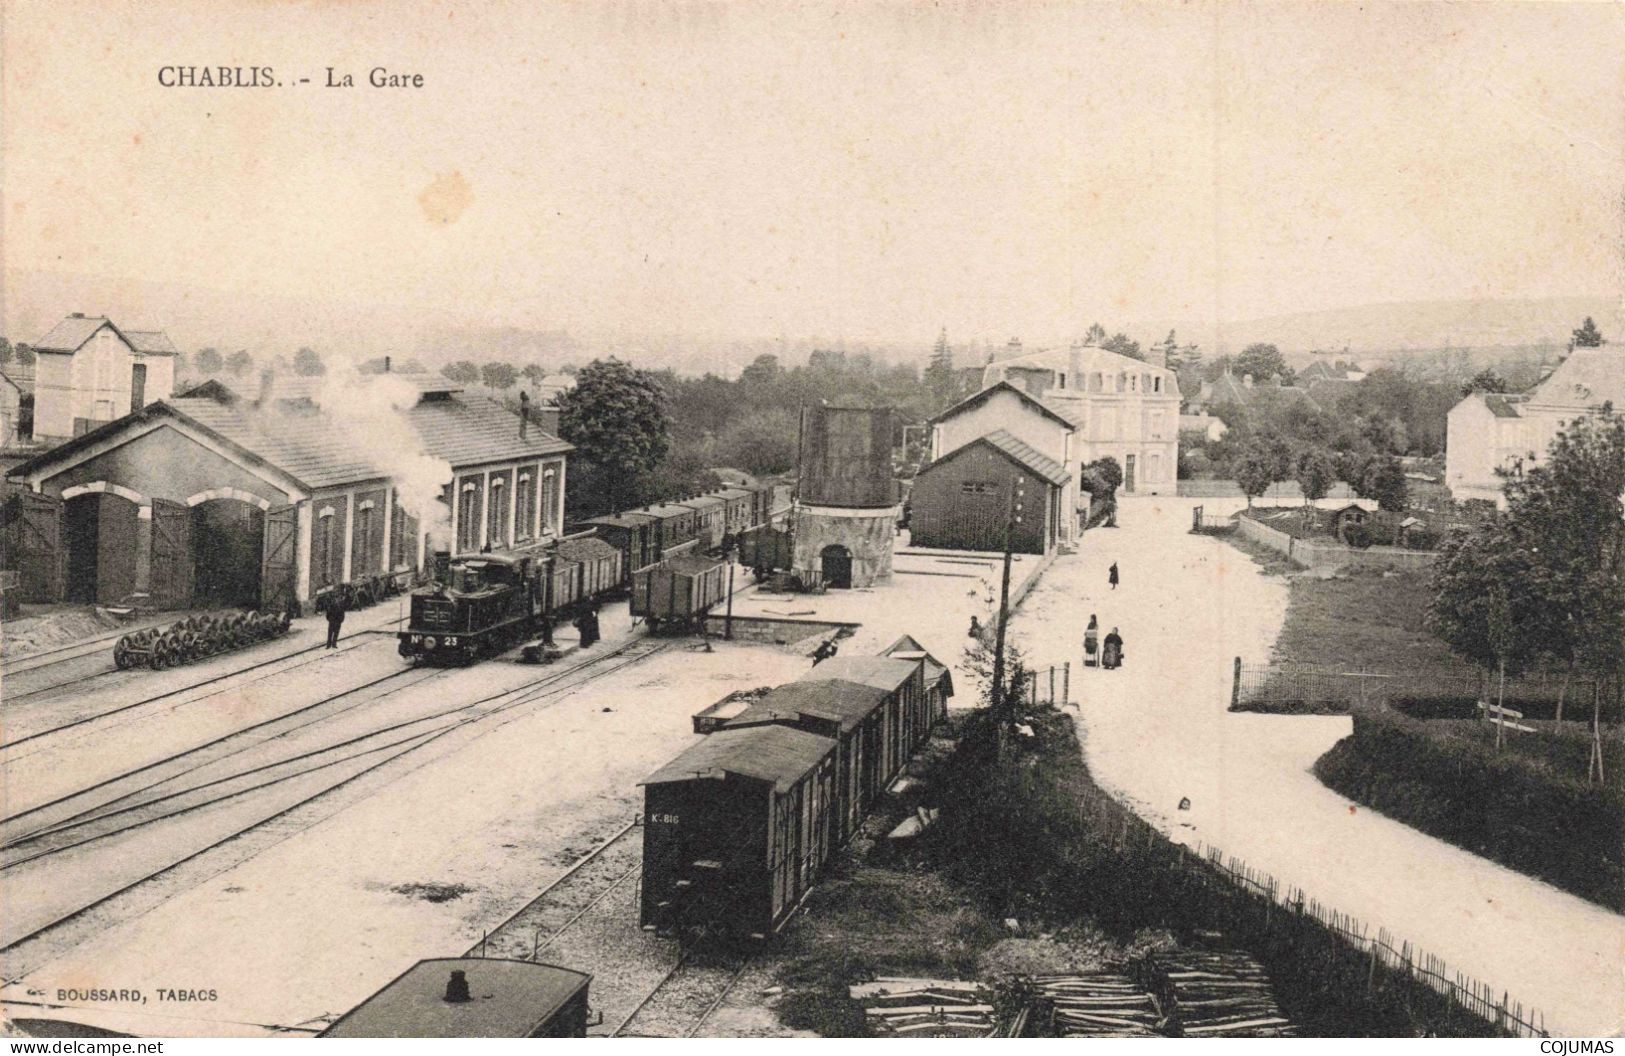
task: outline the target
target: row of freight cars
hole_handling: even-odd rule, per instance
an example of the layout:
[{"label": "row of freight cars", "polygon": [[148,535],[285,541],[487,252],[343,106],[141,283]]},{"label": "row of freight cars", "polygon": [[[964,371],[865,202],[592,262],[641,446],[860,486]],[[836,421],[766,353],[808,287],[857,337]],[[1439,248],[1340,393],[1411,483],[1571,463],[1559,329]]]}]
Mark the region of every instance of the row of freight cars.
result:
[{"label": "row of freight cars", "polygon": [[875,657],[836,657],[817,665],[800,679],[768,691],[645,780],[644,847],[640,920],[643,928],[686,937],[765,938],[783,927],[839,848],[855,833],[879,796],[893,782],[942,716],[953,690],[949,670],[907,636]]}]

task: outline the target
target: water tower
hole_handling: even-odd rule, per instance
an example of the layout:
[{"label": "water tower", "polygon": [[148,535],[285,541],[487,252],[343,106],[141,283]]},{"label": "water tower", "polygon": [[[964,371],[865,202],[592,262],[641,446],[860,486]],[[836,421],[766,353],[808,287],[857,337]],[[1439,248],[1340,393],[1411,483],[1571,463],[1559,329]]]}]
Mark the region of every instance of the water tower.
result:
[{"label": "water tower", "polygon": [[890,408],[832,406],[820,404],[802,410],[798,451],[798,479],[794,518],[793,572],[805,582],[835,587],[864,587],[891,576],[895,528],[898,516],[897,487],[892,468],[893,415]]}]

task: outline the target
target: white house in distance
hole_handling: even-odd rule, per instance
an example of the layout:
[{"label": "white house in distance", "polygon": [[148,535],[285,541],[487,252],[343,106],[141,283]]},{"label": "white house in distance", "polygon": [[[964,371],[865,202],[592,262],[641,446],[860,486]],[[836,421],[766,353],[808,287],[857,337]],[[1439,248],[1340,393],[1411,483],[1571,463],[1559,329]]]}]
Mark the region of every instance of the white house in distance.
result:
[{"label": "white house in distance", "polygon": [[1067,464],[1079,467],[1106,456],[1115,458],[1125,473],[1122,491],[1129,494],[1170,494],[1176,489],[1180,398],[1176,373],[1157,364],[1144,362],[1092,345],[1077,343],[1067,349],[1041,350],[988,364],[984,370],[984,387],[1006,381],[1037,399],[1075,426],[1073,461]]},{"label": "white house in distance", "polygon": [[72,439],[156,401],[170,398],[173,390],[175,347],[162,331],[123,331],[105,317],[75,313],[62,320],[34,345],[36,354],[33,437],[50,442]]},{"label": "white house in distance", "polygon": [[[962,447],[1002,430],[1063,467],[1068,481],[1061,487],[1060,510],[1075,511],[1086,506],[1080,491],[1081,464],[1076,461],[1075,427],[1066,417],[1007,381],[999,381],[949,408],[931,420],[928,462],[933,464]],[[1057,517],[1062,541],[1069,541],[1076,536],[1077,516]]]},{"label": "white house in distance", "polygon": [[1607,347],[1575,349],[1547,379],[1525,394],[1473,393],[1462,399],[1448,414],[1445,483],[1456,501],[1482,499],[1504,505],[1503,480],[1498,471],[1534,466],[1546,458],[1551,442],[1567,422],[1610,401],[1616,409],[1625,409],[1625,351]]}]

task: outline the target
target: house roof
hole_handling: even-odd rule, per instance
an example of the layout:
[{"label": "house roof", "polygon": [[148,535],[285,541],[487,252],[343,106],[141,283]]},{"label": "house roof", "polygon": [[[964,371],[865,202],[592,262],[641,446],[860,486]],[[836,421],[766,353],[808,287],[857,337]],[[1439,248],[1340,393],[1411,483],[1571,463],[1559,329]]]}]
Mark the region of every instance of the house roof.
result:
[{"label": "house roof", "polygon": [[1069,476],[1062,464],[1046,456],[1004,430],[996,430],[959,447],[922,467],[916,475],[916,479],[956,458],[971,448],[979,444],[990,446],[1013,461],[1019,466],[1058,487],[1063,486],[1068,482]]},{"label": "house roof", "polygon": [[173,356],[178,354],[178,350],[166,333],[160,330],[124,330],[123,335],[136,351],[149,355],[162,355]]},{"label": "house roof", "polygon": [[574,450],[572,445],[530,423],[524,437],[519,436],[519,416],[491,399],[471,398],[463,399],[422,400],[407,411],[406,416],[420,436],[427,452],[458,467],[537,456],[560,454]]},{"label": "house roof", "polygon": [[835,741],[783,725],[762,725],[743,728],[725,728],[696,743],[646,778],[641,784],[646,785],[683,782],[699,778],[732,774],[772,783],[778,792],[788,791],[804,775],[816,766],[834,750]]},{"label": "house roof", "polygon": [[950,407],[929,420],[928,424],[935,424],[966,412],[984,403],[1000,392],[1008,392],[1016,396],[1024,404],[1069,429],[1074,428],[1074,424],[1055,410],[1036,398],[1006,381],[999,381]]},{"label": "house roof", "polygon": [[[379,1038],[527,1037],[538,1029],[592,980],[590,974],[538,962],[480,957],[422,960],[321,1032],[323,1037]],[[443,999],[452,969],[464,971],[472,1000],[451,1003]]]},{"label": "house roof", "polygon": [[802,675],[798,682],[805,683],[834,680],[843,680],[877,688],[890,693],[907,684],[920,670],[919,661],[883,656],[837,656],[824,661]]},{"label": "house roof", "polygon": [[[883,705],[890,693],[888,689],[841,678],[828,677],[815,680],[800,680],[782,685],[771,690],[729,722],[732,726],[744,726],[784,720],[795,721],[805,715],[837,723],[843,733],[858,726]],[[828,660],[812,669],[816,673],[834,660]]]},{"label": "house roof", "polygon": [[1625,351],[1613,346],[1595,348],[1577,348],[1543,381],[1529,395],[1529,403],[1547,406],[1592,408],[1611,401],[1617,410],[1625,409]]},{"label": "house roof", "polygon": [[37,351],[74,352],[104,326],[109,326],[122,337],[122,333],[105,316],[89,316],[75,314],[64,318],[32,345]]}]

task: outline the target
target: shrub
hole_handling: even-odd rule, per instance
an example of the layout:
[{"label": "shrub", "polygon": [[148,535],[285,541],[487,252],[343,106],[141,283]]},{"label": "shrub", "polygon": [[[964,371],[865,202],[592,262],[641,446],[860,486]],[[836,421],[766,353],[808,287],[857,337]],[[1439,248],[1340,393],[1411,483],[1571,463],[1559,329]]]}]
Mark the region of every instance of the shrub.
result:
[{"label": "shrub", "polygon": [[1468,739],[1431,735],[1422,722],[1394,712],[1354,716],[1354,732],[1317,760],[1313,771],[1326,786],[1356,801],[1457,846],[1616,910],[1621,909],[1625,878],[1620,832],[1625,823],[1625,804],[1617,785],[1597,788],[1560,776],[1532,761]]},{"label": "shrub", "polygon": [[1395,544],[1397,536],[1397,531],[1395,527],[1379,522],[1369,522],[1366,527],[1369,533],[1370,545],[1391,546]]},{"label": "shrub", "polygon": [[1364,524],[1349,524],[1343,530],[1344,540],[1349,546],[1359,549],[1364,549],[1372,545],[1372,535],[1370,529]]},{"label": "shrub", "polygon": [[1414,527],[1406,534],[1407,546],[1411,549],[1421,551],[1432,551],[1437,549],[1440,541],[1440,535],[1433,530],[1421,527]]}]

